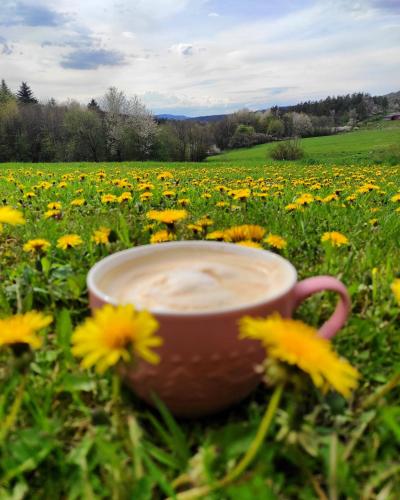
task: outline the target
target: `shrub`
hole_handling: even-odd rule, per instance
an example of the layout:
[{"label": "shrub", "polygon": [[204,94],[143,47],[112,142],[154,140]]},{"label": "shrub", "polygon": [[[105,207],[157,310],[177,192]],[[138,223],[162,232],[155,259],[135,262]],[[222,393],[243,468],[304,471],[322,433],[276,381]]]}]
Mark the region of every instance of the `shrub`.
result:
[{"label": "shrub", "polygon": [[279,160],[296,160],[302,158],[304,155],[304,151],[300,144],[299,139],[293,139],[289,140],[280,142],[271,150],[270,155],[272,159]]}]

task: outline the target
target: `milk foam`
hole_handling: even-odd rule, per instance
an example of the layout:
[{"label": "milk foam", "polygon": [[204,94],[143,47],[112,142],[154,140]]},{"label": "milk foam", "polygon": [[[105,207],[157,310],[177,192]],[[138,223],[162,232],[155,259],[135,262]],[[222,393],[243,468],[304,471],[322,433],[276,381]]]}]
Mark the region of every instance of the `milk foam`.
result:
[{"label": "milk foam", "polygon": [[286,288],[291,279],[286,265],[274,260],[252,259],[248,256],[227,252],[221,253],[208,250],[175,249],[158,255],[149,255],[120,266],[103,279],[103,288],[120,303],[133,303],[137,308],[166,312],[203,312],[237,307],[257,302],[277,293],[281,289]]}]

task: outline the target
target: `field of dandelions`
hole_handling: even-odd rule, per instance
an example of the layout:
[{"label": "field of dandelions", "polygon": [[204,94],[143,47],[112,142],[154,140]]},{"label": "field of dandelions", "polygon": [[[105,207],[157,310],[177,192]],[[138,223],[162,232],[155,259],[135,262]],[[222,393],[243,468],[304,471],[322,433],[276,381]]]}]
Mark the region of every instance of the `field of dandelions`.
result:
[{"label": "field of dandelions", "polygon": [[[400,490],[400,167],[370,166],[223,166],[215,162],[211,165],[135,164],[3,165],[0,170],[0,499],[123,499],[146,500],[167,498],[244,499],[398,499]],[[334,275],[346,284],[353,302],[349,321],[333,342],[333,346],[319,344],[313,332],[331,314],[337,297],[331,293],[320,294],[306,301],[287,325],[277,317],[275,328],[301,335],[310,351],[321,349],[321,357],[335,369],[329,382],[323,367],[303,369],[285,364],[285,351],[266,364],[266,381],[246,401],[214,417],[188,421],[176,420],[160,401],[153,410],[116,382],[114,371],[115,355],[87,358],[94,346],[79,344],[90,321],[101,331],[101,319],[90,320],[85,279],[89,268],[103,256],[134,246],[192,239],[218,240],[268,249],[289,259],[298,269],[300,279],[320,274]],[[132,353],[156,363],[157,341],[150,345],[142,345]],[[266,333],[271,324],[264,320],[262,342],[270,350],[272,339]],[[256,337],[255,328],[248,324],[241,334]],[[345,365],[350,379],[339,378]]]}]

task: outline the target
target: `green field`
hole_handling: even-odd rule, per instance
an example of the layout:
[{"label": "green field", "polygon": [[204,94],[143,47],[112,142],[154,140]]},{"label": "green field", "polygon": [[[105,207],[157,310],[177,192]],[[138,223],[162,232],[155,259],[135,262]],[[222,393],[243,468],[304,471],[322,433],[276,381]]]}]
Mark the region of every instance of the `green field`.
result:
[{"label": "green field", "polygon": [[[375,124],[360,130],[336,135],[303,139],[301,143],[305,151],[305,156],[302,160],[292,163],[303,164],[317,164],[321,163],[338,164],[373,164],[374,157],[378,151],[393,145],[400,145],[400,122],[380,122],[379,126]],[[269,151],[274,147],[274,143],[231,151],[208,159],[208,163],[247,165],[265,163],[277,163],[268,157]]]},{"label": "green field", "polygon": [[[341,135],[303,140],[307,155],[304,161],[280,164],[266,159],[267,145],[216,156],[201,164],[130,163],[120,164],[5,164],[0,167],[0,356],[0,500],[23,499],[128,499],[199,498],[213,500],[329,499],[398,500],[400,489],[400,299],[390,288],[400,276],[400,166],[370,165],[370,150],[399,141],[400,128],[387,126],[381,130],[363,130]],[[260,247],[281,254],[297,267],[300,279],[322,274],[334,275],[345,283],[352,298],[352,311],[348,323],[333,341],[334,349],[360,372],[359,384],[347,400],[334,390],[321,391],[301,369],[269,367],[269,385],[262,384],[248,399],[216,416],[190,421],[174,419],[165,407],[150,408],[124,387],[118,390],[118,378],[112,368],[102,374],[83,368],[71,351],[72,331],[89,316],[85,278],[90,267],[105,255],[165,237],[178,240],[214,238],[216,230],[224,240]],[[38,332],[44,343],[28,350],[25,343],[12,343],[23,330],[14,323],[16,314],[26,314],[34,309],[54,318],[51,325]],[[316,328],[332,314],[336,296],[324,293],[306,300],[294,317]],[[266,437],[255,438],[269,402],[283,382],[283,395]],[[172,226],[149,219],[150,210],[185,209],[188,215]],[[259,448],[255,457],[237,474],[232,474],[256,438]],[[30,240],[44,238],[49,244],[42,252],[25,246]],[[326,233],[338,232],[342,235],[341,246],[321,241]],[[62,248],[60,238],[73,234],[79,237],[74,248]],[[229,229],[240,225],[259,225],[258,231],[237,230],[235,239]],[[25,224],[6,214],[3,207],[12,207],[24,218]],[[101,226],[107,228],[105,240],[95,239]]]}]

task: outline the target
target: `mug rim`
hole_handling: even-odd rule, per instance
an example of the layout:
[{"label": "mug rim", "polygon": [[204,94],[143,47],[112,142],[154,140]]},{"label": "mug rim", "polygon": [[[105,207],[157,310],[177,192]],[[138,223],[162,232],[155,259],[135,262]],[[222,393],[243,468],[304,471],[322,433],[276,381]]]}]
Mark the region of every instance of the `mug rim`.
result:
[{"label": "mug rim", "polygon": [[110,304],[115,306],[122,305],[116,298],[106,293],[99,288],[96,283],[99,273],[103,274],[122,262],[130,260],[148,253],[150,249],[152,253],[162,252],[172,247],[184,247],[188,248],[199,247],[207,247],[211,249],[227,249],[241,255],[254,256],[260,257],[261,252],[265,260],[273,260],[278,261],[285,266],[291,276],[286,286],[280,289],[275,293],[270,295],[266,298],[242,305],[231,307],[226,307],[201,311],[169,311],[153,309],[147,310],[158,317],[169,318],[184,317],[189,318],[211,316],[241,312],[266,305],[280,299],[289,293],[297,281],[297,273],[296,269],[290,261],[281,256],[263,248],[255,248],[238,245],[233,243],[198,240],[182,240],[180,241],[165,242],[155,245],[153,244],[141,245],[113,253],[103,258],[94,264],[88,272],[86,280],[88,292],[93,294],[106,304]]}]

